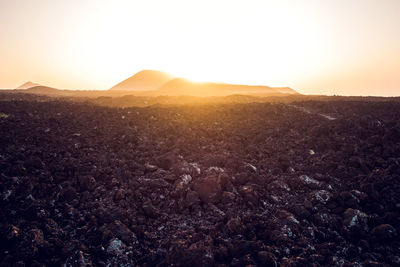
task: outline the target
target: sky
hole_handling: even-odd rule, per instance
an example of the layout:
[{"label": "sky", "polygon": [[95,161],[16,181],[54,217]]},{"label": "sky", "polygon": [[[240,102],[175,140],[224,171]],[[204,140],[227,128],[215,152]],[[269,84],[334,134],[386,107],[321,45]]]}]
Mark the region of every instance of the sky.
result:
[{"label": "sky", "polygon": [[199,1],[183,0],[148,0],[144,1],[128,0],[0,0],[0,88],[14,88],[28,81],[62,89],[105,90],[143,69],[155,69],[197,81],[206,81],[277,86],[289,86],[303,94],[372,95],[392,96],[400,94],[400,0],[259,0],[203,0]]}]

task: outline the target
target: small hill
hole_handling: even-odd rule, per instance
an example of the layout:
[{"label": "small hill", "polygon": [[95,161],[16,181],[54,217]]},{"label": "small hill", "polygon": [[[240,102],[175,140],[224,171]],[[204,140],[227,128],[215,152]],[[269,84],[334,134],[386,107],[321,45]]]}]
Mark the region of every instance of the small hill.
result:
[{"label": "small hill", "polygon": [[20,89],[22,90],[38,86],[42,86],[40,84],[34,83],[29,81],[25,83],[16,88],[16,89]]},{"label": "small hill", "polygon": [[25,92],[30,93],[36,94],[49,95],[58,95],[62,94],[63,91],[55,88],[44,86],[36,86],[29,88],[25,90]]},{"label": "small hill", "polygon": [[222,96],[238,94],[246,95],[269,96],[293,95],[298,94],[296,91],[288,87],[276,87],[260,86],[242,85],[219,83],[202,83],[192,82],[188,80],[181,78],[176,78],[162,85],[158,91],[158,95],[180,95],[203,96]]},{"label": "small hill", "polygon": [[152,70],[144,70],[139,72],[127,79],[119,83],[111,88],[110,90],[121,91],[150,91],[157,90],[161,86],[173,78],[170,74],[164,72]]}]

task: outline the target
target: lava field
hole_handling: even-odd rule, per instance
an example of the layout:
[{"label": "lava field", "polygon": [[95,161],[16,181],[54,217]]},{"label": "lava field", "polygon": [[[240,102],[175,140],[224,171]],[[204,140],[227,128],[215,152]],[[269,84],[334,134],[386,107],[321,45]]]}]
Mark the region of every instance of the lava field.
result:
[{"label": "lava field", "polygon": [[318,102],[226,104],[113,108],[63,101],[0,101],[0,266],[400,266],[400,102],[331,101]]}]

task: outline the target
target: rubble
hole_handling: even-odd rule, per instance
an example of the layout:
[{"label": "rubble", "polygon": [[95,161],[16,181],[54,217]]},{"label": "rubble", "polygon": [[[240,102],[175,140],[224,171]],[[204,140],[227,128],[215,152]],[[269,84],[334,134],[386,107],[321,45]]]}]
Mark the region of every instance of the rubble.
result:
[{"label": "rubble", "polygon": [[295,103],[296,107],[279,103],[222,104],[117,108],[110,108],[58,100],[31,101],[20,99],[0,101],[0,266],[218,266],[395,266],[399,264],[400,197],[400,104],[396,102],[309,101]]}]

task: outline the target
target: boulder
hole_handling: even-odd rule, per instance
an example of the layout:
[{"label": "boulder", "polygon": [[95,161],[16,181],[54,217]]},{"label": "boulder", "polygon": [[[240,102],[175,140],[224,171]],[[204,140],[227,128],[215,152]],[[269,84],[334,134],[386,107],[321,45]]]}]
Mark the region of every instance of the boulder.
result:
[{"label": "boulder", "polygon": [[360,211],[360,210],[348,208],[344,213],[343,218],[343,226],[348,229],[355,228],[360,228],[365,230],[369,229],[367,224],[368,220],[368,215]]},{"label": "boulder", "polygon": [[202,202],[207,203],[214,203],[214,204],[219,202],[222,194],[222,189],[217,176],[213,175],[209,176],[207,176],[196,180],[193,187],[194,189],[198,194]]},{"label": "boulder", "polygon": [[126,246],[120,239],[116,238],[112,238],[109,242],[107,247],[106,250],[107,253],[114,256],[122,256],[126,249]]}]

